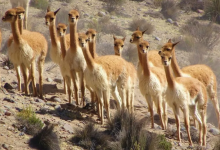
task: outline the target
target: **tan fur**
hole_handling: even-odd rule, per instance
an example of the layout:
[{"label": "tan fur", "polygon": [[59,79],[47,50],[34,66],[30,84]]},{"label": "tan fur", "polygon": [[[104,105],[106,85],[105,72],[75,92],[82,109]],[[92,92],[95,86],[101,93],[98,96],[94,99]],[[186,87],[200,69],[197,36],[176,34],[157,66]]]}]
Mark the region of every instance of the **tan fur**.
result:
[{"label": "tan fur", "polygon": [[[80,78],[81,94],[83,105],[85,105],[85,98],[84,100],[85,92],[84,73],[84,71],[86,67],[86,63],[82,52],[81,47],[79,47],[78,42],[77,23],[78,23],[79,15],[78,11],[74,10],[70,10],[68,16],[69,14],[69,18],[70,36],[70,47],[66,53],[66,56],[64,60],[70,67],[70,71],[72,80],[74,84],[74,90],[75,94],[76,104],[79,105],[79,101],[78,103],[79,97],[79,93],[78,77]],[[71,103],[71,99],[69,99],[69,103]]]},{"label": "tan fur", "polygon": [[147,41],[143,41],[139,43],[139,45],[138,50],[142,57],[141,64],[143,72],[139,77],[139,87],[142,94],[145,98],[148,104],[148,106],[151,116],[151,127],[154,128],[154,119],[153,106],[153,102],[155,103],[161,122],[162,129],[166,129],[167,125],[166,103],[165,98],[165,93],[167,88],[167,84],[164,70],[160,68],[156,67],[150,67],[148,56],[149,52],[149,44]]},{"label": "tan fur", "polygon": [[[150,50],[149,52],[148,59],[149,57],[150,66],[153,67],[158,67],[163,69],[163,65],[161,65],[161,60],[159,56],[158,55],[158,51],[156,50]],[[133,32],[132,36],[130,40],[130,43],[133,43],[137,45],[137,51],[139,46],[139,41],[140,43],[143,39],[143,36],[145,31],[140,31],[138,27],[137,30]],[[140,63],[141,61],[141,56],[139,52],[138,51],[139,61]]]},{"label": "tan fur", "polygon": [[199,144],[205,146],[206,144],[206,118],[207,98],[207,94],[205,86],[199,81],[198,80],[191,77],[178,77],[174,78],[172,74],[171,68],[170,64],[172,59],[172,53],[165,51],[161,52],[160,50],[159,54],[161,55],[162,64],[163,63],[166,74],[167,81],[168,83],[168,87],[166,95],[167,99],[167,102],[171,108],[173,108],[176,120],[178,135],[178,139],[181,143],[180,134],[180,127],[179,112],[180,108],[182,110],[184,115],[185,125],[187,132],[190,146],[191,144],[192,146],[192,142],[190,134],[189,119],[189,115],[193,115],[191,116],[198,121],[199,125]]},{"label": "tan fur", "polygon": [[[51,39],[51,43],[50,56],[53,62],[54,62],[59,65],[63,58],[62,56],[60,43],[60,36],[57,36],[56,27],[55,22],[56,24],[56,15],[60,9],[59,9],[54,12],[50,11],[49,7],[48,6],[47,12],[45,16],[45,22],[47,26],[49,26],[50,35]],[[65,37],[66,41],[67,49],[69,49],[70,45],[70,34],[65,34],[66,38]],[[67,93],[65,78],[64,81],[64,93]]]},{"label": "tan fur", "polygon": [[107,112],[107,116],[110,121],[109,101],[110,97],[110,91],[112,95],[115,98],[118,103],[119,109],[121,105],[121,99],[118,92],[117,88],[123,88],[123,83],[126,83],[125,77],[128,72],[127,62],[123,59],[120,57],[112,55],[97,57],[99,58],[93,59],[89,51],[88,44],[88,38],[89,37],[84,34],[79,36],[79,42],[83,52],[87,65],[87,67],[85,71],[85,78],[86,82],[90,88],[91,87],[94,90],[98,97],[101,113],[101,122],[102,124],[104,120],[103,115],[103,106],[105,106]]},{"label": "tan fur", "polygon": [[26,12],[25,10],[25,16],[24,20],[25,24],[25,29],[27,29],[28,11],[30,0],[10,0],[10,2],[12,6],[12,8],[14,8],[18,6],[20,6],[24,8],[25,8]]},{"label": "tan fur", "polygon": [[[8,41],[8,49],[9,59],[11,60],[15,67],[17,72],[18,80],[20,80],[19,78],[20,74],[19,69],[20,66],[24,77],[25,87],[25,94],[29,94],[28,87],[29,83],[32,79],[33,91],[33,95],[35,96],[37,95],[35,77],[35,62],[36,60],[38,64],[39,78],[39,85],[40,97],[43,98],[43,77],[42,79],[44,61],[46,56],[47,50],[47,42],[45,38],[42,34],[35,32],[25,31],[21,36],[18,27],[18,19],[17,10],[15,9],[9,9],[9,10],[5,12],[5,16],[2,19],[3,21],[12,23],[11,24],[11,26],[13,35],[13,39],[10,37]],[[27,70],[29,70],[30,74],[28,80],[27,77],[28,77]],[[19,85],[20,87],[20,81],[18,81]]]},{"label": "tan fur", "polygon": [[198,80],[204,84],[207,90],[208,95],[212,102],[215,109],[218,121],[218,124],[220,130],[220,116],[219,105],[217,95],[217,82],[216,77],[214,73],[211,68],[206,65],[201,64],[188,66],[185,67],[181,70],[177,62],[175,54],[175,45],[178,43],[172,43],[170,39],[162,48],[162,51],[166,51],[172,53],[173,57],[172,61],[171,62],[172,68],[176,77],[185,77],[189,76],[194,78]]},{"label": "tan fur", "polygon": [[[125,91],[121,91],[120,94],[122,98],[124,96],[122,95],[126,93],[126,102],[123,102],[125,106],[126,103],[127,109],[131,112],[135,111],[133,110],[134,94],[134,90],[137,76],[136,74],[136,70],[133,64],[128,62],[127,61],[128,69],[128,73],[126,78],[128,79],[126,84]],[[114,47],[115,55],[120,56],[121,56],[122,51],[124,46],[125,37],[121,39],[119,39],[114,36],[113,35],[114,43]],[[124,92],[125,92],[125,93],[121,93]]]}]

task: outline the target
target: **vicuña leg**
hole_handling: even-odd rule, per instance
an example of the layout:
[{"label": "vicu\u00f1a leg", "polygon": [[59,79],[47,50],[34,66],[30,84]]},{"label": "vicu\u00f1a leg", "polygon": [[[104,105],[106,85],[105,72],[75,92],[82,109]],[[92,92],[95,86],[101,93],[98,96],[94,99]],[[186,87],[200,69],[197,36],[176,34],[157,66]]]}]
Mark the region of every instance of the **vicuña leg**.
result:
[{"label": "vicu\u00f1a leg", "polygon": [[[79,87],[79,83],[78,85],[79,81],[78,83],[78,77],[75,71],[76,70],[71,70],[71,76],[74,86],[74,90],[76,102],[76,105],[79,105],[79,93],[78,95],[79,91],[78,93]],[[70,103],[72,103],[70,98],[69,104]]]},{"label": "vicu\u00f1a leg", "polygon": [[148,104],[148,109],[150,113],[151,117],[151,128],[154,128],[154,119],[153,106],[153,101],[151,100],[151,96],[149,95],[145,95],[145,98]]},{"label": "vicu\u00f1a leg", "polygon": [[36,85],[35,74],[35,70],[36,68],[35,67],[36,65],[34,60],[31,64],[30,72],[30,76],[32,81],[33,95],[35,98],[37,95]]},{"label": "vicu\u00f1a leg", "polygon": [[18,91],[21,91],[21,79],[20,70],[20,66],[15,66],[16,73],[18,82]]},{"label": "vicu\u00f1a leg", "polygon": [[188,138],[190,146],[194,145],[193,144],[191,138],[190,132],[189,121],[189,109],[188,108],[184,108],[183,111],[184,118],[185,126],[188,136]]},{"label": "vicu\u00f1a leg", "polygon": [[81,93],[81,101],[83,102],[83,106],[85,106],[85,87],[84,74],[85,73],[81,72],[79,74],[80,81]]},{"label": "vicu\u00f1a leg", "polygon": [[26,66],[23,65],[25,64],[21,64],[21,66],[20,66],[22,71],[24,82],[24,87],[25,95],[29,95],[28,82],[28,80],[27,82],[28,78],[27,73],[28,75],[28,70]]},{"label": "vicu\u00f1a leg", "polygon": [[118,110],[121,109],[122,102],[120,101],[122,101],[117,89],[117,85],[114,89],[113,88],[111,93],[114,98],[115,99],[117,104],[117,108]]}]

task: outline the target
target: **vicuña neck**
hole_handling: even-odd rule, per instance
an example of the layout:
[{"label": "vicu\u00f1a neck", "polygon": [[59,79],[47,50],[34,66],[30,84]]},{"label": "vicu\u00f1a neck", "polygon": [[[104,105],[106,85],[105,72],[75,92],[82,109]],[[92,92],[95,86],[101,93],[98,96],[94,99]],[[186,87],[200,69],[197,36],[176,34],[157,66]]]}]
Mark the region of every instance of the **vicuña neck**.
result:
[{"label": "vicu\u00f1a neck", "polygon": [[20,33],[21,35],[23,32],[23,20],[21,19],[18,20],[18,25]]},{"label": "vicu\u00f1a neck", "polygon": [[21,37],[20,32],[18,28],[18,20],[17,15],[14,22],[11,22],[11,26],[13,37],[15,43],[18,44],[20,43]]},{"label": "vicu\u00f1a neck", "polygon": [[75,52],[77,50],[78,44],[78,37],[77,28],[77,24],[70,24],[70,42],[71,40],[70,45],[71,50]]},{"label": "vicu\u00f1a neck", "polygon": [[51,39],[51,43],[53,46],[57,46],[57,34],[55,24],[55,20],[52,25],[49,26],[50,35]]},{"label": "vicu\u00f1a neck", "polygon": [[87,66],[90,70],[94,69],[95,62],[94,59],[90,53],[89,48],[87,45],[86,47],[82,48],[83,53],[87,64]]},{"label": "vicu\u00f1a neck", "polygon": [[63,59],[64,59],[66,54],[67,48],[66,40],[66,36],[65,35],[60,38],[61,50]]},{"label": "vicu\u00f1a neck", "polygon": [[178,77],[182,77],[182,75],[183,77],[182,72],[178,64],[175,53],[175,49],[173,49],[173,57],[171,61],[171,65],[175,76]]},{"label": "vicu\u00f1a neck", "polygon": [[144,54],[139,53],[142,55],[142,65],[141,63],[143,70],[143,72],[145,76],[150,76],[150,69],[148,59],[148,53]]},{"label": "vicu\u00f1a neck", "polygon": [[96,54],[95,56],[96,52],[96,40],[94,38],[93,42],[89,42],[89,50],[93,58],[95,58]]},{"label": "vicu\u00f1a neck", "polygon": [[165,71],[166,75],[166,78],[168,83],[168,87],[170,88],[174,88],[175,83],[173,75],[171,70],[171,66],[170,65],[168,66],[164,66]]}]

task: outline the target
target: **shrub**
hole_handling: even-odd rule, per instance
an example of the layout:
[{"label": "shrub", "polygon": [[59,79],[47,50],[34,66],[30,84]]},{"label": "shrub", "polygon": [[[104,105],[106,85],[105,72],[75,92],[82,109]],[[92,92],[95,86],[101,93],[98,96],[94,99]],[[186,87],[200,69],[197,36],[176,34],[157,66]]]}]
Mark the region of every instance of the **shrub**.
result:
[{"label": "shrub", "polygon": [[13,69],[14,68],[13,64],[9,59],[9,57],[5,55],[1,55],[0,58],[1,56],[3,66],[8,66],[9,69]]},{"label": "shrub", "polygon": [[30,2],[30,6],[34,7],[38,9],[46,10],[49,4],[47,0],[33,0]]},{"label": "shrub", "polygon": [[105,9],[109,12],[115,11],[118,7],[123,5],[127,0],[103,0],[105,3],[104,8],[105,6]]},{"label": "shrub", "polygon": [[195,11],[199,9],[202,9],[203,11],[204,7],[204,1],[194,0],[181,0],[180,4],[179,2],[179,7],[182,9],[186,11],[191,11],[191,10]]},{"label": "shrub", "polygon": [[125,55],[125,59],[130,62],[131,62],[136,65],[139,59],[138,56],[137,49],[136,45],[132,44],[129,43],[129,47],[128,45],[127,49],[124,50]]},{"label": "shrub", "polygon": [[112,43],[106,42],[97,42],[97,51],[98,55],[114,55],[114,48],[113,45],[114,47],[113,42]]},{"label": "shrub", "polygon": [[32,135],[36,133],[42,129],[43,125],[42,121],[37,117],[35,113],[30,106],[23,109],[23,110],[18,113],[16,117],[17,123],[18,126],[23,129],[25,128],[24,132],[28,134]]},{"label": "shrub", "polygon": [[158,136],[159,142],[159,148],[163,149],[164,150],[171,150],[172,148],[172,144],[166,140],[165,136],[164,135],[160,135]]},{"label": "shrub", "polygon": [[220,23],[220,0],[210,0],[212,1],[207,1],[205,5],[205,17],[207,17],[210,19],[208,20],[214,21],[218,23]]},{"label": "shrub", "polygon": [[138,26],[141,31],[147,30],[144,32],[147,34],[152,34],[152,33],[154,30],[154,26],[150,23],[148,22],[144,19],[134,18],[130,24],[129,25],[129,30],[134,31],[137,29]]},{"label": "shrub", "polygon": [[161,8],[161,12],[165,18],[170,18],[174,20],[177,20],[179,13],[178,7],[177,6],[174,0],[164,0],[161,5],[162,9]]},{"label": "shrub", "polygon": [[45,127],[32,138],[30,139],[29,144],[31,148],[38,148],[40,150],[60,150],[59,141],[57,134],[54,131],[53,133],[54,125],[50,124]]},{"label": "shrub", "polygon": [[155,7],[161,7],[163,0],[153,0],[153,3]]},{"label": "shrub", "polygon": [[[216,142],[215,146],[213,150],[219,150],[220,148],[220,140],[217,141]],[[219,138],[220,139],[220,135]]]},{"label": "shrub", "polygon": [[75,136],[71,139],[71,142],[80,146],[86,149],[93,149],[100,150],[107,149],[108,147],[108,137],[98,130],[93,123],[89,122],[82,130],[78,129],[77,128]]},{"label": "shrub", "polygon": [[74,1],[72,0],[57,0],[61,2],[71,3]]}]

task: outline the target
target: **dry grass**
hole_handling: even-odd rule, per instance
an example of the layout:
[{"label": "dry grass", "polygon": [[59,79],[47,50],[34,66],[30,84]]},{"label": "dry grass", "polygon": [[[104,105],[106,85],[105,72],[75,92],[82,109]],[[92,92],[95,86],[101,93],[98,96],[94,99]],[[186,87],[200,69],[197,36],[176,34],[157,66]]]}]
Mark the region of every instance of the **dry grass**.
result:
[{"label": "dry grass", "polygon": [[173,0],[164,0],[161,5],[161,12],[165,18],[170,18],[174,20],[177,20],[179,15],[179,11],[178,6],[177,6],[175,1]]},{"label": "dry grass", "polygon": [[181,0],[179,4],[179,7],[184,10],[187,11],[192,11],[190,10],[195,11],[199,9],[202,9],[203,11],[204,7],[204,1],[192,0]]},{"label": "dry grass", "polygon": [[38,9],[46,10],[49,4],[47,0],[33,0],[30,2],[30,6],[34,7]]},{"label": "dry grass", "polygon": [[145,20],[146,19],[135,18],[131,21],[133,22],[130,22],[129,26],[129,30],[131,31],[135,31],[137,28],[138,26],[141,31],[147,30],[144,32],[147,34],[152,34],[154,30],[154,26],[150,23]]}]

